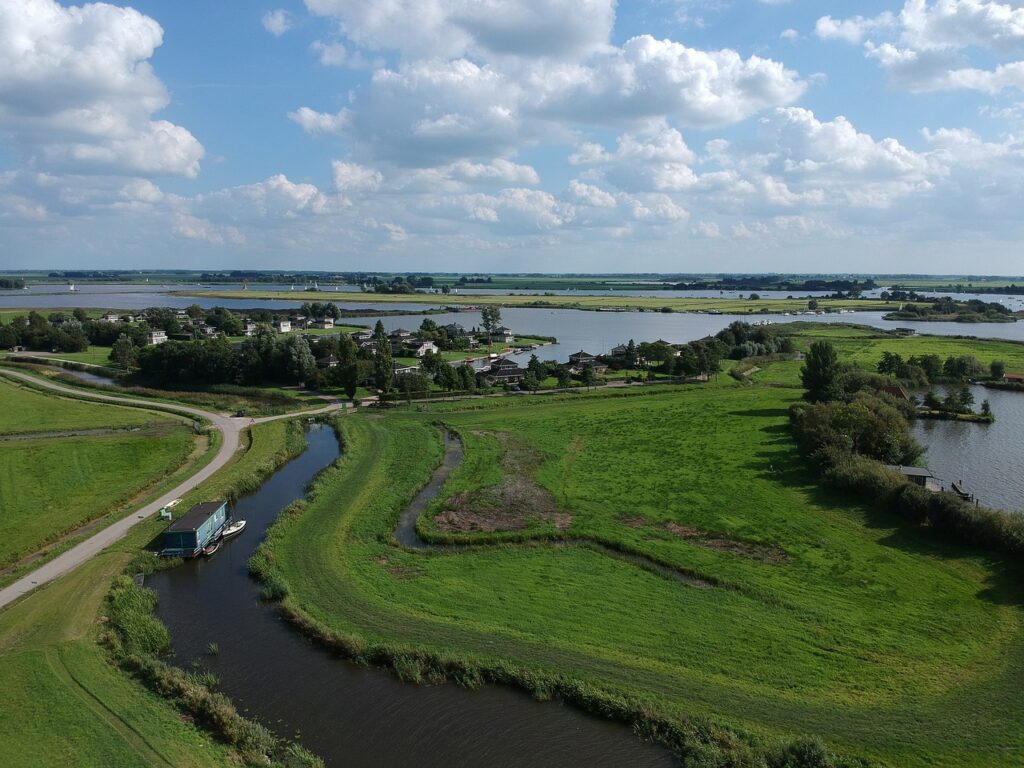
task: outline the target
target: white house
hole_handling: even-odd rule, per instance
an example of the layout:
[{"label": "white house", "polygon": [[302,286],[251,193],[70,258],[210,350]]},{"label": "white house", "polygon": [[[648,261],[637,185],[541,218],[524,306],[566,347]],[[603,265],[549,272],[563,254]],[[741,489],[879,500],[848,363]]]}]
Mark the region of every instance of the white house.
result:
[{"label": "white house", "polygon": [[255,335],[257,326],[255,322],[249,321],[245,321],[243,329],[243,335],[247,337],[251,337]]},{"label": "white house", "polygon": [[112,313],[107,313],[98,318],[103,322],[115,323],[120,321],[119,315]]},{"label": "white house", "polygon": [[332,329],[334,326],[334,320],[329,317],[323,317],[315,320],[312,324],[313,328],[324,329]]},{"label": "white house", "polygon": [[416,357],[422,357],[428,353],[437,354],[439,349],[433,341],[429,340],[417,341],[410,344],[409,346],[414,352]]},{"label": "white house", "polygon": [[274,322],[274,326],[279,333],[289,333],[292,329],[291,322],[288,320],[281,319]]},{"label": "white house", "polygon": [[149,332],[148,335],[148,344],[153,345],[161,344],[167,342],[168,338],[165,331],[157,329]]}]

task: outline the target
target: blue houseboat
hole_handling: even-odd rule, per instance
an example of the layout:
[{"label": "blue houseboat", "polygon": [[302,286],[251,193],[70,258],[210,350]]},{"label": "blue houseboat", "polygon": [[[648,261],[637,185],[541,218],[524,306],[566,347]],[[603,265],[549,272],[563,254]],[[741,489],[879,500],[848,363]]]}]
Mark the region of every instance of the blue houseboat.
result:
[{"label": "blue houseboat", "polygon": [[194,557],[199,555],[205,546],[220,536],[227,521],[228,514],[226,501],[216,501],[197,504],[184,515],[169,526],[164,535],[164,545],[160,555],[171,557]]}]

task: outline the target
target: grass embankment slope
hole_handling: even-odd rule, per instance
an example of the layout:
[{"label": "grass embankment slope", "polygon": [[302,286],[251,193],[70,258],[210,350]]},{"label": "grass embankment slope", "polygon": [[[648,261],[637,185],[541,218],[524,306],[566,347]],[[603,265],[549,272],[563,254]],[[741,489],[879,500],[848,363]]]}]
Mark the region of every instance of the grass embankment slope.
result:
[{"label": "grass embankment slope", "polygon": [[[430,306],[448,306],[497,304],[505,307],[528,306],[574,309],[611,309],[657,311],[666,308],[679,312],[712,312],[744,314],[757,314],[807,311],[808,299],[719,299],[656,297],[637,297],[617,295],[582,296],[502,295],[462,293],[457,295],[427,294],[389,294],[363,293],[343,295],[329,292],[303,294],[303,299],[313,301],[321,299],[354,304],[418,303]],[[822,310],[890,311],[899,307],[900,303],[869,299],[818,299],[818,307]],[[295,300],[288,292],[262,291],[210,291],[184,292],[175,295],[220,299]]]},{"label": "grass embankment slope", "polygon": [[[66,399],[38,393],[0,380],[0,396],[6,405],[0,416],[0,444],[0,569],[46,545],[65,533],[118,509],[150,490],[188,461],[196,449],[196,435],[178,419],[165,414]],[[92,428],[137,429],[79,436],[60,436],[61,431]],[[48,432],[52,434],[33,438],[35,432]]]},{"label": "grass embankment slope", "polygon": [[[353,418],[343,421],[347,455],[340,468],[327,474],[304,511],[287,519],[271,535],[272,572],[288,590],[284,607],[326,632],[396,649],[413,649],[493,667],[505,664],[632,697],[651,710],[676,717],[698,715],[767,736],[819,733],[835,747],[895,766],[1003,766],[1024,764],[1022,706],[1018,693],[1024,682],[1024,627],[1020,582],[980,556],[940,544],[818,488],[797,457],[787,431],[786,409],[801,393],[790,387],[682,388],[656,395],[464,402],[428,415],[392,414],[383,419]],[[511,493],[548,499],[563,517],[524,518],[522,532],[604,541],[719,584],[715,589],[691,586],[584,546],[493,546],[493,534],[474,534],[484,546],[453,552],[408,552],[390,543],[397,515],[440,458],[440,442],[426,418],[442,418],[466,436],[467,460],[442,493],[452,506],[501,498],[511,470],[525,471],[532,489],[511,484]]]},{"label": "grass embankment slope", "polygon": [[[0,765],[22,768],[62,765],[133,768],[138,765],[183,768],[238,765],[230,750],[187,722],[171,705],[113,667],[97,640],[104,627],[104,598],[112,580],[167,524],[151,519],[134,528],[131,534],[79,569],[0,612],[0,687],[4,692],[0,709]],[[280,463],[288,450],[294,451],[302,433],[283,421],[256,426],[252,445],[227,467],[186,497],[185,503],[231,495]]]}]

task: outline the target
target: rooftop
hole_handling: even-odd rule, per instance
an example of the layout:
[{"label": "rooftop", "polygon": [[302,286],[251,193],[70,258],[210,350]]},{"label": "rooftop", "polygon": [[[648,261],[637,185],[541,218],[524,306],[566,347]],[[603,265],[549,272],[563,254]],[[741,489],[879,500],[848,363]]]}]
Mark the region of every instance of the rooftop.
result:
[{"label": "rooftop", "polygon": [[227,503],[224,501],[214,501],[210,502],[203,502],[195,505],[183,516],[169,526],[168,532],[182,532],[193,531],[200,527],[206,520]]}]

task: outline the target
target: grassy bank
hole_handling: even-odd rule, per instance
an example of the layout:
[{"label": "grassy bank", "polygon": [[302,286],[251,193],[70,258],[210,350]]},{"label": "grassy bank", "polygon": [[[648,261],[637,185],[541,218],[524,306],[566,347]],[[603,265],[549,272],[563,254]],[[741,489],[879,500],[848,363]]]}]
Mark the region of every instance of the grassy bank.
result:
[{"label": "grassy bank", "polygon": [[[409,552],[394,545],[392,533],[397,516],[440,458],[439,439],[426,414],[394,413],[383,419],[350,418],[344,422],[346,459],[321,479],[311,498],[276,525],[256,565],[295,622],[350,654],[388,664],[406,679],[447,678],[511,682],[548,696],[554,691],[591,708],[681,728],[693,718],[709,718],[756,754],[801,733],[819,733],[838,750],[894,766],[1004,766],[1012,763],[1002,746],[1024,738],[1017,695],[1024,664],[1019,579],[984,556],[943,544],[818,486],[796,455],[786,427],[786,409],[799,395],[789,387],[734,387],[691,388],[644,396],[474,402],[471,411],[448,405],[443,418],[467,437],[467,461],[452,477],[433,511],[435,523],[447,500],[462,500],[463,511],[485,519],[494,490],[526,467],[527,499],[546,498],[559,518],[531,514],[502,524],[535,535],[561,526],[565,534],[612,542],[730,588],[697,589],[586,547],[492,545],[501,532],[465,529],[459,535],[482,546],[457,552]],[[508,444],[508,435],[528,461],[503,461]],[[683,728],[683,740],[695,745],[701,739]]]},{"label": "grassy bank", "polygon": [[[159,534],[166,524],[154,519],[140,523],[130,535],[75,571],[0,612],[0,686],[4,691],[0,732],[0,764],[17,768],[66,764],[102,768],[139,765],[196,768],[239,765],[237,750],[208,735],[166,700],[115,668],[97,641],[110,625],[106,596],[112,582]],[[302,430],[291,423],[275,422],[255,427],[252,440],[227,467],[186,497],[186,504],[203,498],[234,497],[258,485],[259,481],[303,447]]]}]

